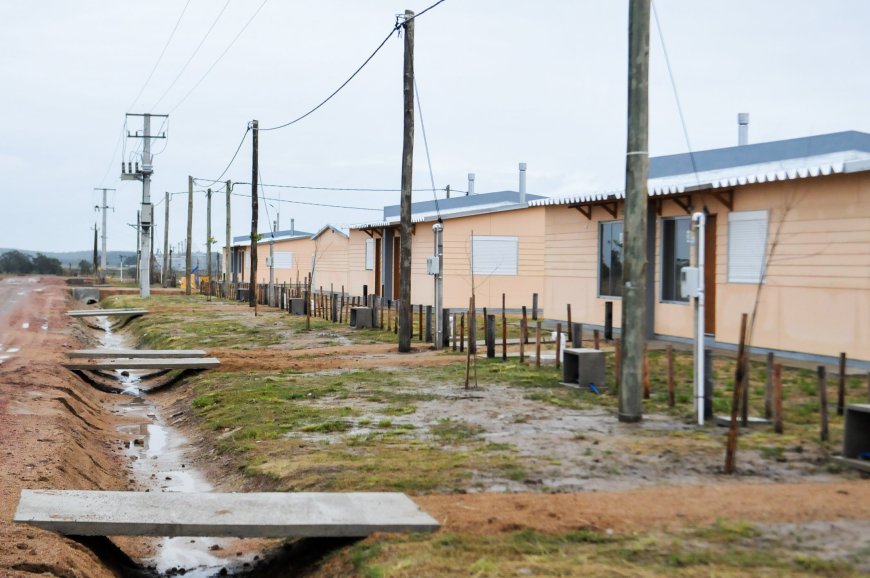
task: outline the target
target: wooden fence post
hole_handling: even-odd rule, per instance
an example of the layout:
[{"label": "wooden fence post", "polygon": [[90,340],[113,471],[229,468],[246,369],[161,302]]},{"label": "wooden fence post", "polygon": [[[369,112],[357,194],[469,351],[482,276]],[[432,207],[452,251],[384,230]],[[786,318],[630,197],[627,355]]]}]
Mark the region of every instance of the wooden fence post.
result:
[{"label": "wooden fence post", "polygon": [[507,332],[506,309],[506,296],[504,292],[502,295],[502,360],[505,361],[507,360]]},{"label": "wooden fence post", "polygon": [[555,347],[556,355],[556,367],[558,370],[561,366],[561,352],[562,330],[562,324],[557,322],[556,329],[556,334],[557,334]]},{"label": "wooden fence post", "polygon": [[783,425],[782,389],[782,364],[775,364],[773,368],[773,390],[772,394],[773,400],[772,408],[773,412],[774,429],[775,433],[782,434],[784,430]]},{"label": "wooden fence post", "polygon": [[528,344],[529,337],[528,334],[528,327],[526,306],[522,306],[522,313],[521,332],[520,339],[522,343]]},{"label": "wooden fence post", "polygon": [[567,325],[568,339],[572,344],[573,347],[577,347],[574,340],[572,318],[571,306],[570,302],[567,306]]},{"label": "wooden fence post", "polygon": [[594,329],[596,330],[593,330],[593,346],[595,350],[600,350],[600,333],[598,329]]},{"label": "wooden fence post", "polygon": [[825,366],[821,365],[817,369],[820,407],[820,439],[823,443],[829,441],[828,412],[827,394],[826,371]]},{"label": "wooden fence post", "polygon": [[463,312],[461,313],[460,330],[460,340],[459,351],[462,352],[464,351],[465,339],[465,313]]},{"label": "wooden fence post", "polygon": [[839,372],[838,387],[837,410],[837,415],[841,416],[844,415],[846,390],[846,353],[841,351],[839,359]]},{"label": "wooden fence post", "polygon": [[536,323],[536,367],[540,368],[541,364],[541,320],[537,320]]},{"label": "wooden fence post", "polygon": [[773,376],[772,376],[774,365],[774,354],[772,351],[767,353],[766,360],[766,377],[765,400],[764,417],[769,420],[772,418],[773,392]]},{"label": "wooden fence post", "polygon": [[521,335],[526,334],[526,325],[527,321],[525,317],[522,317],[520,323],[520,328],[521,336],[519,344],[520,363],[523,364],[525,363],[525,342]]},{"label": "wooden fence post", "polygon": [[741,319],[737,360],[735,370],[734,388],[732,402],[729,430],[726,447],[726,457],[724,469],[724,473],[729,475],[734,473],[736,457],[738,429],[737,424],[737,419],[741,402],[741,387],[744,381],[743,374],[745,367],[744,359],[745,353],[745,344],[747,324],[747,314],[743,313]]},{"label": "wooden fence post", "polygon": [[420,342],[424,340],[424,336],[423,313],[423,306],[424,305],[420,304],[418,310],[418,320],[419,338]]},{"label": "wooden fence post", "polygon": [[668,398],[668,406],[672,408],[675,406],[675,393],[674,370],[674,353],[672,344],[667,344],[667,376]]}]

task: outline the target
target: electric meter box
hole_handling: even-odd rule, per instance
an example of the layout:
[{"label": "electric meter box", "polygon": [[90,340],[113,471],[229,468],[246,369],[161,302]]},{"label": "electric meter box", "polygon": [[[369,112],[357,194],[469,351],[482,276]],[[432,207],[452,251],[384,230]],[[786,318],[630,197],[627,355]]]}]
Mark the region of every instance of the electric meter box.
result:
[{"label": "electric meter box", "polygon": [[427,259],[427,274],[432,275],[436,275],[440,274],[439,261],[438,256],[428,256]]},{"label": "electric meter box", "polygon": [[152,223],[153,205],[149,203],[144,203],[141,205],[140,220],[141,225],[149,225]]},{"label": "electric meter box", "polygon": [[697,267],[683,267],[680,271],[680,289],[681,297],[685,298],[698,297],[699,289],[699,271]]}]

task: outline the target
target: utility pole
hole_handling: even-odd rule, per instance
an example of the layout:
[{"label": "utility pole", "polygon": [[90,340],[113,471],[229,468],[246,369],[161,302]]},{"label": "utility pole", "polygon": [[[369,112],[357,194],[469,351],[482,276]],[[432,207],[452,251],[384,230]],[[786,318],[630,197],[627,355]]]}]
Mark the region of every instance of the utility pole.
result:
[{"label": "utility pole", "polygon": [[102,190],[102,205],[97,208],[102,210],[102,254],[100,258],[99,278],[101,283],[105,283],[107,266],[107,239],[106,235],[107,213],[108,206],[107,203],[107,191],[115,191],[115,189],[99,188],[94,188],[94,190]]},{"label": "utility pole", "polygon": [[185,295],[191,295],[191,280],[192,238],[193,201],[193,177],[189,175],[188,188],[188,204],[187,227],[186,244],[185,277]]},{"label": "utility pole", "polygon": [[256,294],[257,254],[257,248],[258,234],[257,230],[258,224],[258,199],[257,195],[258,181],[258,120],[253,120],[251,124],[252,130],[252,168],[251,191],[252,213],[251,221],[250,266],[249,306],[255,308],[255,316],[257,303]]},{"label": "utility pole", "polygon": [[437,260],[437,271],[434,276],[435,314],[435,333],[434,348],[437,350],[442,348],[443,344],[443,333],[445,329],[443,326],[443,316],[442,312],[443,308],[443,223],[439,217],[439,221],[433,225],[435,252],[435,256]]},{"label": "utility pole", "polygon": [[162,278],[162,286],[167,287],[168,280],[169,262],[169,215],[170,195],[168,191],[165,194],[165,217],[163,257]]},{"label": "utility pole", "polygon": [[402,26],[405,32],[403,76],[404,109],[403,130],[404,134],[401,182],[400,226],[400,295],[398,329],[398,352],[411,352],[412,313],[411,308],[411,241],[412,183],[414,128],[414,12],[406,9]]},{"label": "utility pole", "polygon": [[93,264],[94,272],[97,273],[98,257],[97,241],[98,235],[98,229],[96,221],[93,228],[94,232],[93,257]]},{"label": "utility pole", "polygon": [[[207,237],[206,241],[207,253],[207,272],[209,287],[211,289],[212,277],[212,256],[211,247],[212,243],[211,228],[211,205],[212,191],[210,187],[207,191]],[[207,293],[207,301],[211,299],[210,289]]]},{"label": "utility pole", "polygon": [[[228,295],[228,284],[233,266],[232,261],[231,234],[231,197],[232,183],[229,179],[226,183],[226,220],[225,245],[227,253],[225,259],[224,266],[226,271],[224,279],[224,296]],[[237,281],[233,278],[233,282]]]},{"label": "utility pole", "polygon": [[136,230],[137,234],[136,249],[136,265],[134,271],[134,279],[138,281],[140,272],[139,265],[141,258],[141,210],[137,211],[137,215]]},{"label": "utility pole", "polygon": [[642,418],[642,389],[644,352],[646,340],[647,248],[647,220],[648,198],[647,189],[648,167],[648,96],[650,0],[630,0],[629,27],[628,124],[626,168],[625,203],[622,327],[622,361],[618,419],[622,422],[639,422]]},{"label": "utility pole", "polygon": [[143,131],[128,132],[127,138],[143,138],[143,150],[141,158],[141,170],[138,162],[134,172],[127,162],[126,170],[122,161],[122,180],[141,180],[143,184],[142,195],[142,204],[140,212],[139,225],[140,232],[139,239],[139,261],[138,265],[140,292],[140,297],[145,298],[150,297],[151,240],[153,217],[153,207],[150,200],[150,181],[153,170],[151,148],[151,141],[155,139],[166,139],[166,133],[151,135],[151,118],[168,118],[168,115],[138,114],[129,113],[125,116],[143,116]]}]

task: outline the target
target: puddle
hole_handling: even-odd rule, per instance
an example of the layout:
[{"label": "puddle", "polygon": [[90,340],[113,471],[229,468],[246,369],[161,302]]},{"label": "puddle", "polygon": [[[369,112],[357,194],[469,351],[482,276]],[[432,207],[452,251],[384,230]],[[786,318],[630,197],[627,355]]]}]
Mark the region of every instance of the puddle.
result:
[{"label": "puddle", "polygon": [[[210,492],[214,489],[202,473],[190,466],[186,458],[187,439],[161,419],[157,406],[144,396],[139,387],[142,373],[120,369],[115,372],[126,394],[116,408],[136,423],[118,426],[119,433],[127,434],[129,442],[125,442],[124,454],[131,463],[132,473],[139,488],[153,492]],[[141,562],[145,565],[154,567],[160,575],[183,575],[188,577],[201,578],[230,574],[243,569],[243,565],[253,563],[255,554],[239,555],[238,551],[250,551],[249,547],[240,546],[240,540],[231,538],[174,537],[155,539],[157,555]],[[131,346],[126,336],[113,332],[108,317],[97,317],[97,322],[106,330],[99,335],[101,347],[109,349],[125,349]]]}]

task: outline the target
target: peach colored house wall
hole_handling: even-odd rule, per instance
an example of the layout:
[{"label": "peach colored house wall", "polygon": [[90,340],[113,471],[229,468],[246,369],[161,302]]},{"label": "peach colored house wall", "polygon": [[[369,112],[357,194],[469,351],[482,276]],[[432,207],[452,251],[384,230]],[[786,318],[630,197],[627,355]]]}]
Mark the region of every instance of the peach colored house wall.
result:
[{"label": "peach colored house wall", "polygon": [[351,229],[349,235],[347,247],[347,286],[346,291],[350,294],[356,296],[361,296],[364,284],[368,286],[370,290],[374,287],[375,275],[374,270],[365,270],[365,262],[366,240],[371,238],[367,233],[361,230]]},{"label": "peach colored house wall", "polygon": [[[773,252],[760,295],[757,320],[752,337],[753,346],[833,356],[845,351],[851,358],[870,360],[870,173],[860,173],[737,187],[733,196],[734,211],[768,210],[767,253]],[[546,272],[544,304],[547,318],[566,320],[566,303],[571,303],[573,321],[603,325],[605,300],[614,301],[614,326],[620,326],[621,300],[597,297],[598,222],[613,220],[602,208],[593,208],[591,221],[575,209],[562,206],[546,207]],[[741,313],[752,313],[758,285],[728,282],[728,208],[711,195],[694,194],[692,201],[697,208],[705,204],[716,217],[716,318],[715,337],[719,342],[736,343]],[[655,333],[690,338],[693,334],[694,311],[690,304],[661,302],[661,220],[656,218],[655,266]],[[674,202],[663,201],[662,216],[687,216]]]},{"label": "peach colored house wall", "polygon": [[[475,276],[476,307],[501,308],[503,292],[506,296],[507,308],[532,307],[532,293],[539,293],[539,307],[543,307],[544,279],[544,243],[545,235],[544,208],[538,207],[496,212],[444,220],[444,306],[451,308],[467,308],[471,292],[471,234],[478,236],[518,236],[517,275],[507,275]],[[432,276],[426,274],[426,257],[434,254],[432,223],[417,224],[417,230],[413,243],[413,264],[412,293],[415,303],[432,304],[434,299],[434,284]]]},{"label": "peach colored house wall", "polygon": [[[778,349],[828,355],[846,352],[849,357],[870,361],[870,172],[743,187],[735,194],[734,211],[769,210],[768,247],[769,262],[766,279],[760,294],[757,319],[752,337],[753,345]],[[737,341],[741,312],[752,313],[757,285],[727,283],[727,238],[718,246],[717,340],[731,342]],[[720,238],[727,221],[719,218]]]},{"label": "peach colored house wall", "polygon": [[[605,301],[612,301],[614,326],[618,327],[621,316],[621,299],[612,297],[598,298],[598,222],[615,220],[602,207],[593,207],[591,221],[576,209],[563,206],[545,207],[545,225],[546,229],[545,254],[544,308],[547,319],[567,320],[567,304],[572,306],[572,321],[600,325],[604,325]],[[621,217],[622,203],[618,213]]]},{"label": "peach colored house wall", "polygon": [[316,259],[314,278],[314,288],[323,287],[325,291],[332,287],[334,291],[340,291],[343,286],[347,292],[348,276],[348,238],[330,228],[326,230],[313,240]]},{"label": "peach colored house wall", "polygon": [[[274,251],[293,252],[292,269],[276,268],[274,272],[275,283],[296,283],[298,278],[301,282],[306,278],[311,269],[311,257],[314,252],[314,242],[308,237],[299,237],[289,240],[279,240],[274,243]],[[257,277],[259,283],[267,283],[269,279],[269,268],[267,264],[267,258],[271,252],[267,242],[257,243],[258,258]],[[245,281],[248,281],[247,272]]]}]

